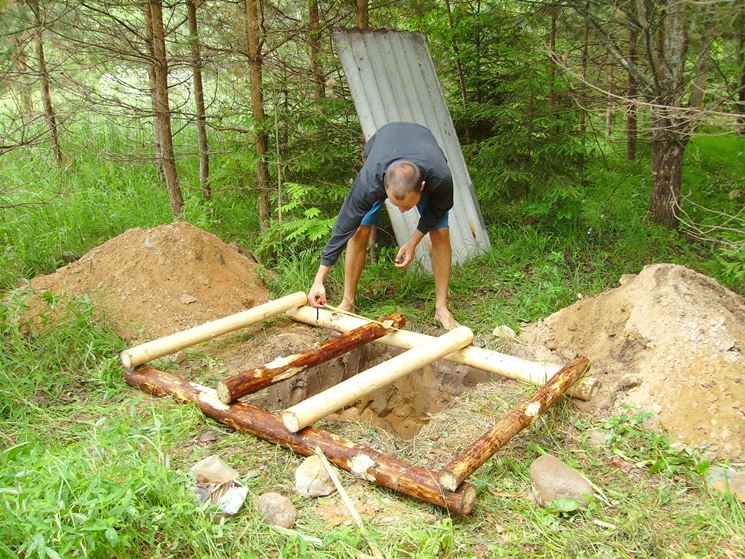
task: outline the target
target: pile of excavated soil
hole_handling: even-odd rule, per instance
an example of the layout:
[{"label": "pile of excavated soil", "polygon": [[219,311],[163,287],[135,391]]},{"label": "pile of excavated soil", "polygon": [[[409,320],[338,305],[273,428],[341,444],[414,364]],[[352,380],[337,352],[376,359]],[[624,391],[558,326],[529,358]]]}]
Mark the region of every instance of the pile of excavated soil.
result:
[{"label": "pile of excavated soil", "polygon": [[648,265],[636,276],[622,276],[619,287],[595,297],[584,299],[524,329],[520,336],[522,343],[509,349],[535,359],[557,359],[564,362],[577,353],[585,355],[592,361],[592,374],[602,382],[599,394],[581,407],[595,408],[608,415],[624,413],[628,407],[650,413],[681,445],[700,448],[709,456],[740,461],[745,458],[745,298],[719,285],[715,280],[682,266],[667,264]]},{"label": "pile of excavated soil", "polygon": [[215,236],[184,222],[177,222],[146,230],[138,228],[131,229],[92,250],[79,259],[49,275],[36,277],[30,283],[35,292],[50,292],[61,295],[88,295],[97,307],[104,311],[115,330],[127,341],[146,341],[229,315],[269,300],[269,293],[257,275],[258,264]]}]

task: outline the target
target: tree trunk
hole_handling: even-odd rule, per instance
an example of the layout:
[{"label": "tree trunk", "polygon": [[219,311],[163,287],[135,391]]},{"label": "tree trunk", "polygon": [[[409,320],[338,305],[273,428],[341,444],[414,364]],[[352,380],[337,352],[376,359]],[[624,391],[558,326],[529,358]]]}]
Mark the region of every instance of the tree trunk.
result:
[{"label": "tree trunk", "polygon": [[154,147],[158,170],[161,180],[165,181],[165,174],[163,164],[163,158],[161,142],[160,121],[157,111],[158,104],[157,91],[157,80],[155,68],[156,60],[154,46],[152,21],[149,0],[143,6],[145,25],[145,37],[146,45],[149,55],[149,62],[147,68],[151,103],[152,109],[153,137]]},{"label": "tree trunk", "polygon": [[26,50],[27,45],[26,40],[17,34],[13,34],[12,39],[17,51],[15,63],[15,69],[20,78],[20,93],[22,110],[25,115],[31,115],[34,110],[33,100],[29,86],[28,81],[32,73],[28,65]]},{"label": "tree trunk", "polygon": [[358,29],[366,29],[369,27],[368,10],[369,12],[368,0],[356,0],[356,25]]},{"label": "tree trunk", "polygon": [[653,134],[652,182],[651,205],[652,220],[656,223],[671,228],[677,228],[679,224],[680,206],[680,191],[683,160],[687,141],[676,134],[666,131],[665,127],[670,125],[667,120],[655,119],[655,127]]},{"label": "tree trunk", "polygon": [[[628,92],[627,97],[629,101],[627,109],[627,160],[631,161],[635,160],[637,140],[637,110],[636,99],[638,92],[637,82],[633,72],[628,71]],[[632,28],[629,32],[629,60],[636,65],[637,61],[637,52],[636,50],[638,38],[638,33]]]},{"label": "tree trunk", "polygon": [[461,102],[464,111],[465,135],[464,139],[466,143],[470,143],[470,128],[468,122],[468,117],[466,113],[467,100],[467,96],[464,72],[461,60],[460,51],[456,37],[455,30],[455,26],[450,0],[445,0],[446,10],[447,8],[449,29],[451,32],[451,44],[457,72],[460,92]]},{"label": "tree trunk", "polygon": [[308,0],[309,20],[309,43],[312,73],[312,77],[315,84],[315,98],[320,99],[325,98],[325,78],[320,59],[320,41],[321,37],[318,0]]},{"label": "tree trunk", "polygon": [[202,76],[202,65],[200,49],[200,41],[198,32],[197,9],[195,0],[187,0],[187,12],[191,54],[191,59],[197,123],[199,161],[199,174],[201,191],[206,199],[211,199],[211,189],[209,183],[209,158]]},{"label": "tree trunk", "polygon": [[156,113],[159,124],[161,151],[162,149],[161,159],[173,215],[175,219],[180,219],[183,208],[183,200],[177,174],[171,125],[168,85],[168,73],[167,56],[165,44],[161,0],[149,0],[153,35],[153,47],[155,58],[156,96],[157,103]]},{"label": "tree trunk", "polygon": [[606,102],[606,140],[609,141],[612,139],[614,122],[614,109],[612,93],[613,85],[613,68],[612,64],[609,70],[608,84],[607,89],[609,93]]},{"label": "tree trunk", "polygon": [[738,102],[736,110],[742,115],[738,117],[738,135],[745,135],[745,0],[740,1],[740,14],[738,18],[737,28],[736,53],[737,67],[739,72],[738,91],[737,96]]},{"label": "tree trunk", "polygon": [[257,157],[256,166],[256,184],[255,189],[258,201],[259,225],[262,232],[268,230],[271,210],[269,194],[268,151],[268,135],[266,128],[263,94],[262,71],[263,60],[259,35],[259,0],[245,0],[246,12],[246,26],[250,71],[250,81],[252,112],[256,129],[255,140],[255,145]]},{"label": "tree trunk", "polygon": [[43,104],[48,128],[48,132],[53,153],[56,162],[61,165],[63,157],[59,141],[57,118],[53,105],[50,84],[50,78],[46,64],[43,37],[43,24],[38,0],[29,0],[28,4],[34,13],[35,23],[35,44],[39,77]]},{"label": "tree trunk", "polygon": [[[580,137],[584,143],[587,129],[586,120],[586,110],[585,108],[588,96],[587,93],[587,87],[585,83],[587,80],[587,70],[589,54],[589,21],[585,16],[584,21],[584,29],[582,51],[582,76],[583,82],[580,87],[581,102],[579,108],[579,125]],[[580,152],[578,162],[580,177],[580,183],[585,185],[585,155],[584,149]],[[586,3],[586,9],[589,9],[589,0]]]},{"label": "tree trunk", "polygon": [[555,6],[550,9],[551,16],[550,39],[550,82],[549,105],[551,109],[555,109],[557,104],[557,97],[555,92],[557,68],[554,58],[556,50],[556,39],[557,31],[558,7]]}]

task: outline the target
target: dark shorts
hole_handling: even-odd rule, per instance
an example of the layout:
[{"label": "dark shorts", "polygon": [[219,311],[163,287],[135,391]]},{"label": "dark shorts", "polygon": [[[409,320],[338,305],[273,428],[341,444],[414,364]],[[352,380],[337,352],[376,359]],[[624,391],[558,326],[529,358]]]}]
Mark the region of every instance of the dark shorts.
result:
[{"label": "dark shorts", "polygon": [[[379,224],[380,216],[380,209],[384,206],[385,200],[375,202],[372,208],[366,213],[361,222],[360,225],[370,226]],[[424,194],[416,206],[421,216],[423,214],[428,202],[428,195]],[[448,217],[448,212],[443,217],[432,229],[441,229],[449,226]]]}]

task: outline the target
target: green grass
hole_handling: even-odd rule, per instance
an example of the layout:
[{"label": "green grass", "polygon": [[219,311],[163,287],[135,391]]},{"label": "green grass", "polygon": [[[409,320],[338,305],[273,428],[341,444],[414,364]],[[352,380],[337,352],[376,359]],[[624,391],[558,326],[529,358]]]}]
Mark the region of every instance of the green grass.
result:
[{"label": "green grass", "polygon": [[[300,459],[290,452],[215,424],[190,406],[149,397],[124,385],[116,355],[124,346],[88,302],[48,300],[49,308],[34,324],[23,317],[23,302],[10,296],[0,306],[0,557],[224,557],[239,558],[270,557],[352,558],[369,549],[354,527],[329,528],[313,512],[318,503],[294,495],[291,475]],[[674,450],[660,434],[647,430],[638,414],[597,425],[564,405],[531,427],[529,435],[518,437],[473,477],[479,491],[476,513],[467,518],[452,518],[442,510],[366,485],[369,498],[393,508],[399,517],[395,523],[372,522],[370,534],[389,557],[621,557],[647,558],[736,557],[745,553],[743,505],[708,489],[702,476],[707,466],[699,457]],[[541,208],[517,203],[484,209],[494,249],[454,270],[450,295],[455,316],[483,336],[500,323],[518,327],[615,285],[621,274],[638,272],[646,263],[674,261],[707,273],[743,294],[738,257],[648,224],[648,161],[629,163],[613,158],[593,164],[581,204],[560,196]],[[24,187],[11,200],[44,204],[0,211],[0,290],[56,267],[131,227],[151,227],[171,220],[166,193],[151,165],[141,158],[104,159],[95,153],[128,154],[132,147],[113,129],[102,135],[87,130],[68,140],[66,168],[58,171],[42,151],[3,155],[5,184]],[[238,241],[250,250],[257,245],[255,203],[239,186],[243,177],[230,175],[237,163],[217,155],[213,164],[217,180],[215,201],[205,202],[198,194],[192,158],[181,160],[187,219],[229,241]],[[431,329],[434,302],[432,278],[422,273],[397,271],[392,265],[394,249],[382,246],[378,260],[368,264],[359,289],[359,312],[370,316],[402,310],[414,329]],[[725,191],[743,187],[742,138],[696,138],[689,149],[684,176],[693,197],[726,212],[736,207]],[[526,498],[530,462],[547,451],[578,468],[604,492],[586,509],[572,512],[544,509]],[[251,493],[239,516],[222,520],[192,500],[188,470],[194,462],[217,451],[244,477]],[[271,289],[278,295],[307,288],[317,267],[321,242],[307,242],[271,262]],[[254,510],[257,496],[272,488],[290,496],[299,512],[298,531],[325,541],[321,549],[265,527]],[[333,304],[341,296],[342,266],[336,266],[326,284]],[[602,429],[612,434],[608,448],[588,442],[590,429]],[[197,444],[200,433],[216,429],[221,436],[211,446]],[[519,398],[520,387],[505,390],[505,398]],[[135,136],[134,145],[146,146],[146,138]],[[343,475],[347,487],[356,480]]]}]

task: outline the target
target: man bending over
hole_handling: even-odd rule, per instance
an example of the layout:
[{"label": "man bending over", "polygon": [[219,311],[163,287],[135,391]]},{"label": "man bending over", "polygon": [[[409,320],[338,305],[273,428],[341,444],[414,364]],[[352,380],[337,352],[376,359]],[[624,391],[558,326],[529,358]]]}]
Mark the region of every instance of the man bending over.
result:
[{"label": "man bending over", "polygon": [[453,205],[453,184],[446,158],[431,132],[425,127],[412,123],[396,122],[383,125],[368,141],[364,150],[365,162],[341,208],[330,238],[324,249],[319,268],[308,296],[309,304],[314,307],[326,305],[325,278],[346,245],[347,249],[345,262],[344,293],[339,309],[353,311],[358,284],[364,266],[367,243],[372,229],[379,222],[379,214],[386,198],[403,213],[416,206],[421,216],[416,230],[408,241],[398,251],[395,266],[404,269],[413,264],[416,248],[425,235],[429,234],[432,247],[431,256],[435,285],[435,317],[447,331],[459,326],[446,306],[451,266],[451,250],[448,222],[448,212]]}]

